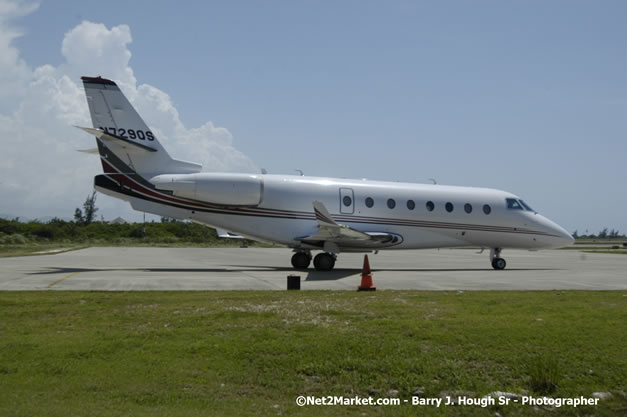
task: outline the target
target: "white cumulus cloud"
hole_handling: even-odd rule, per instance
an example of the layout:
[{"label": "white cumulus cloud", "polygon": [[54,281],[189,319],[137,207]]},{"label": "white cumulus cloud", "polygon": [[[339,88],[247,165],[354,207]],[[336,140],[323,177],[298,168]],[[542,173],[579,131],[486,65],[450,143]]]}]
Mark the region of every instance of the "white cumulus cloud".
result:
[{"label": "white cumulus cloud", "polygon": [[31,71],[27,64],[20,58],[18,49],[13,46],[13,41],[18,37],[22,35],[21,31],[11,25],[11,20],[31,13],[38,8],[38,4],[27,4],[21,1],[14,1],[0,0],[0,92],[2,99],[0,102],[0,113],[12,110],[11,103],[19,97],[31,76]]},{"label": "white cumulus cloud", "polygon": [[[254,172],[256,168],[252,161],[233,146],[233,138],[229,131],[208,121],[199,127],[189,128],[183,124],[169,96],[154,86],[138,84],[130,63],[132,38],[130,26],[124,25],[108,28],[102,24],[85,21],[66,32],[60,49],[65,61],[60,66],[44,65],[33,69],[21,57],[13,42],[22,33],[11,25],[13,19],[36,11],[37,5],[20,1],[0,0],[0,146],[2,150],[0,161],[0,191],[2,195],[0,214],[11,214],[26,217],[60,216],[68,218],[92,190],[92,177],[102,172],[97,157],[76,152],[76,150],[95,147],[94,140],[71,125],[92,126],[80,78],[83,75],[94,76],[98,75],[115,80],[173,157],[201,163],[206,171],[237,171]],[[120,215],[136,218],[127,204],[106,196],[100,196],[97,204],[106,219]]]}]

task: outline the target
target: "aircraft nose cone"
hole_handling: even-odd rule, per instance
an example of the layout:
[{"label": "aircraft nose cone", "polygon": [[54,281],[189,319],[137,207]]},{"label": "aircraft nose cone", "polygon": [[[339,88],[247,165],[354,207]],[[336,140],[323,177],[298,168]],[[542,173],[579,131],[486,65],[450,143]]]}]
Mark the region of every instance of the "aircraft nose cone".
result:
[{"label": "aircraft nose cone", "polygon": [[544,218],[542,223],[544,223],[544,227],[547,233],[551,235],[549,243],[550,247],[557,248],[572,245],[575,240],[571,234],[562,227],[556,223],[548,219]]},{"label": "aircraft nose cone", "polygon": [[572,245],[575,241],[575,240],[572,235],[560,226],[556,225],[558,229],[556,230],[556,234],[558,234],[563,242],[563,246],[567,246]]}]

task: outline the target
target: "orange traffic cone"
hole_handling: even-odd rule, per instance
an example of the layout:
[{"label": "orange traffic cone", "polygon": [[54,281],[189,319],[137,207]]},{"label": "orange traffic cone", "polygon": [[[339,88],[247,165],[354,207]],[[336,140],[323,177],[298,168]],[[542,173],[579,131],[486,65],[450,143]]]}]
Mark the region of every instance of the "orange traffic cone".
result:
[{"label": "orange traffic cone", "polygon": [[376,287],[374,286],[370,267],[368,257],[369,256],[365,255],[364,260],[362,271],[362,275],[361,284],[358,288],[358,291],[375,291]]}]

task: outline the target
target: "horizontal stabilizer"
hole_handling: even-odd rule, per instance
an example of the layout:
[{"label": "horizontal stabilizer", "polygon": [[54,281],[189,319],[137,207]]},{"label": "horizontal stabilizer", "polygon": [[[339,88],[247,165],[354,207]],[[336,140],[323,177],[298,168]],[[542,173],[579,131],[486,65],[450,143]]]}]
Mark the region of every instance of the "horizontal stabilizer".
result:
[{"label": "horizontal stabilizer", "polygon": [[76,126],[74,126],[96,137],[101,140],[106,141],[111,141],[119,145],[125,149],[130,149],[141,150],[151,152],[157,152],[157,150],[150,147],[116,135],[111,134],[99,129]]},{"label": "horizontal stabilizer", "polygon": [[77,150],[78,152],[90,154],[98,154],[99,152],[97,148],[92,148],[88,149],[82,149]]}]

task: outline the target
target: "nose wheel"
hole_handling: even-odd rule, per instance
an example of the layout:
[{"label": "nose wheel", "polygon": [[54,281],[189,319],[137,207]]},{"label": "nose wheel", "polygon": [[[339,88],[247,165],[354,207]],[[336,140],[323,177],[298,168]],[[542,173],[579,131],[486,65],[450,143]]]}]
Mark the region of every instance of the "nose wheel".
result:
[{"label": "nose wheel", "polygon": [[506,265],[506,260],[500,257],[501,252],[501,248],[495,248],[493,249],[492,249],[490,254],[491,262],[492,267],[496,270],[501,270],[505,269]]},{"label": "nose wheel", "polygon": [[493,268],[496,270],[501,270],[505,269],[506,265],[506,263],[505,259],[501,258],[494,258],[491,263]]}]

